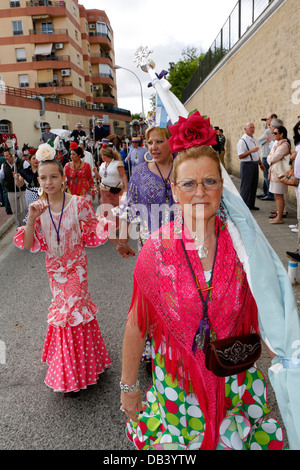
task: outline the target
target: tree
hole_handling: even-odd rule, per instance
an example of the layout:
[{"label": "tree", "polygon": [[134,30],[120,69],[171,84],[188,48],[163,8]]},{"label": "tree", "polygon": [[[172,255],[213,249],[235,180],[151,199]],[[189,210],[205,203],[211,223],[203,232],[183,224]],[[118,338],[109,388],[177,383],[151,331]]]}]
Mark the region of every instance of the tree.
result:
[{"label": "tree", "polygon": [[168,70],[169,74],[167,79],[172,86],[171,90],[180,101],[181,99],[183,91],[206,54],[203,53],[196,50],[198,49],[194,47],[188,47],[183,50],[181,54],[183,58],[176,63],[170,63],[170,66]]}]

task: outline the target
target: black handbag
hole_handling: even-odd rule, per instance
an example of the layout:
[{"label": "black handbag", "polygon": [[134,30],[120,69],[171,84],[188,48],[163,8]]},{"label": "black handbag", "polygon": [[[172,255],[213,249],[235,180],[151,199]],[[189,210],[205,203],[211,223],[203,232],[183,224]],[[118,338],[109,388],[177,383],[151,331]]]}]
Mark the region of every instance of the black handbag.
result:
[{"label": "black handbag", "polygon": [[110,187],[109,192],[111,192],[113,194],[118,194],[121,190],[123,188],[114,187]]}]

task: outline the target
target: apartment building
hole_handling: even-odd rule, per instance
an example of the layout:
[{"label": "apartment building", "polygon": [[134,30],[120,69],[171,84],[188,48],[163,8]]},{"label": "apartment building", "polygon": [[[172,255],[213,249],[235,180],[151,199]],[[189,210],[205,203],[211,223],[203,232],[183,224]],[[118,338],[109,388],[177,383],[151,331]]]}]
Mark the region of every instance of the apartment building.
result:
[{"label": "apartment building", "polygon": [[[111,132],[120,133],[125,127],[125,121],[130,121],[130,111],[120,110],[117,103],[117,90],[114,66],[114,50],[113,31],[106,13],[101,10],[88,10],[76,0],[1,0],[0,9],[0,77],[6,86],[26,92],[42,96],[46,103],[55,103],[78,107],[90,111],[96,118],[104,116],[108,120]],[[70,122],[65,123],[64,127],[73,127],[74,110],[66,110],[66,115],[70,114]],[[80,113],[76,111],[76,117],[80,119]]]}]

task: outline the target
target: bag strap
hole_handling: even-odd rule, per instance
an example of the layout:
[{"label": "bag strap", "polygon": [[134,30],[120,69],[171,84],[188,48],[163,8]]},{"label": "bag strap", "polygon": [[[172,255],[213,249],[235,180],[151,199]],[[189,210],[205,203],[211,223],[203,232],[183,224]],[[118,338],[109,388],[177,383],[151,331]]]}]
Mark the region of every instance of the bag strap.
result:
[{"label": "bag strap", "polygon": [[[212,331],[210,325],[208,317],[208,309],[207,309],[210,292],[209,290],[206,297],[205,300],[192,266],[182,238],[180,239],[185,256],[189,267],[193,277],[198,292],[202,303],[203,311],[203,315],[198,328],[194,337],[192,349],[194,353],[197,351],[197,346],[205,352],[208,344],[211,339],[212,335]],[[213,277],[218,248],[219,232],[219,226],[217,230],[217,235],[216,246],[210,282],[212,281]]]}]

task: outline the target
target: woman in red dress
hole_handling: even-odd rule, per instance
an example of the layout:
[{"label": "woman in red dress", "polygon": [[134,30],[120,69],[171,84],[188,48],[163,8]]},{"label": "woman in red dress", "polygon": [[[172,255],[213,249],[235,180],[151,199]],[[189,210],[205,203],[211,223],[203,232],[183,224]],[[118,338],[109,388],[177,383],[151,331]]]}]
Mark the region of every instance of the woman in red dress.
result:
[{"label": "woman in red dress", "polygon": [[66,164],[64,168],[64,172],[66,179],[66,190],[69,194],[86,197],[91,200],[95,193],[95,189],[94,182],[91,170],[90,165],[82,160],[83,156],[84,156],[82,148],[77,145],[76,143],[72,143],[70,148],[71,148],[70,156],[72,161]]}]

